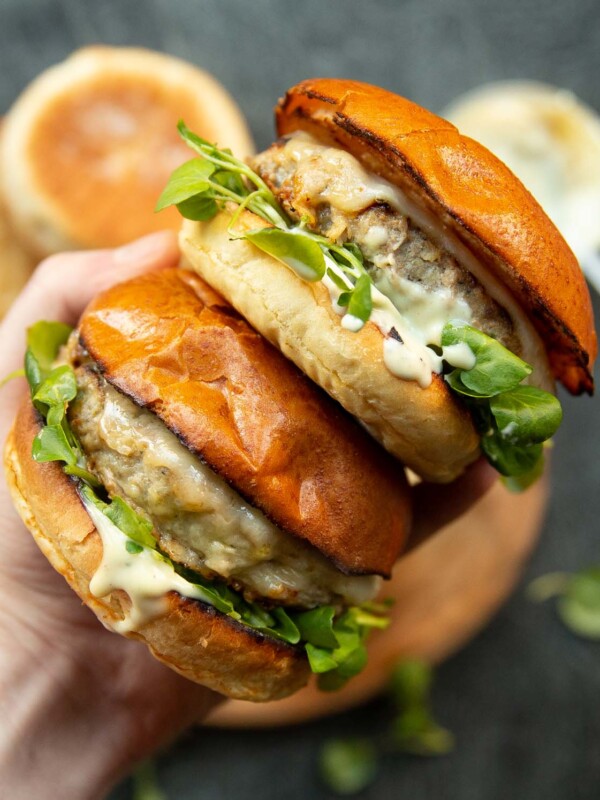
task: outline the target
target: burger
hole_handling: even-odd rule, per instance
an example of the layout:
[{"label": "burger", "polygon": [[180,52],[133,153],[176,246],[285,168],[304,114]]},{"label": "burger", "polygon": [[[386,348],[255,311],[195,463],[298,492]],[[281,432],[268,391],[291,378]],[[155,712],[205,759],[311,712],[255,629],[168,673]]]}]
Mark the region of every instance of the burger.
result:
[{"label": "burger", "polygon": [[513,489],[526,488],[542,473],[544,450],[561,421],[561,407],[555,396],[556,379],[574,394],[593,391],[592,365],[597,348],[589,293],[577,261],[554,225],[515,176],[493,155],[445,121],[409,101],[384,90],[353,81],[316,78],[293,86],[276,107],[278,141],[247,164],[180,125],[181,134],[196,156],[174,172],[157,208],[176,205],[185,219],[180,243],[188,264],[235,307],[263,335],[357,419],[386,449],[425,481],[451,482],[482,452]]},{"label": "burger", "polygon": [[22,404],[6,446],[6,472],[15,505],[45,556],[108,628],[146,643],[156,657],[184,676],[237,699],[261,701],[284,697],[304,685],[313,670],[325,689],[337,688],[366,665],[365,639],[370,629],[386,626],[385,606],[374,600],[407,538],[410,505],[403,471],[354,420],[252,328],[221,296],[188,270],[169,269],[142,276],[104,292],[86,309],[75,332],[63,324],[39,322],[29,330],[25,370],[31,393]]}]

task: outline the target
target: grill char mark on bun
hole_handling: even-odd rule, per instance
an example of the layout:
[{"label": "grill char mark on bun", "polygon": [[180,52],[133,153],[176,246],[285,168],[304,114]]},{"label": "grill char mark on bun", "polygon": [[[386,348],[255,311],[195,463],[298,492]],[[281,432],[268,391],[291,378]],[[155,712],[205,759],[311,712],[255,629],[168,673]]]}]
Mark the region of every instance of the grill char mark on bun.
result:
[{"label": "grill char mark on bun", "polygon": [[400,186],[426,210],[437,217],[511,291],[534,322],[547,347],[554,374],[573,393],[594,391],[590,367],[598,351],[589,296],[579,265],[561,235],[526,189],[498,159],[471,139],[460,135],[454,126],[414,104],[387,91],[358,82],[329,79],[304,81],[291,89],[280,102],[276,111],[278,132],[282,136],[299,129],[350,151],[368,168]]}]

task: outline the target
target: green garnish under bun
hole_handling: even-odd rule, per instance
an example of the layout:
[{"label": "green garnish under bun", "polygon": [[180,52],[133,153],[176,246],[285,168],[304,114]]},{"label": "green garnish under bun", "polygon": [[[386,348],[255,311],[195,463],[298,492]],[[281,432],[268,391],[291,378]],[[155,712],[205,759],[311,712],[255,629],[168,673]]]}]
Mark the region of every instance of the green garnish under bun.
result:
[{"label": "green garnish under bun", "polygon": [[574,393],[593,390],[591,364],[597,352],[589,295],[581,271],[559,233],[519,182],[495,157],[432,114],[386,91],[355,82],[324,79],[305,82],[291,89],[277,108],[278,131],[284,138],[254,158],[249,166],[180,125],[178,130],[196,157],[176,170],[156,209],[175,204],[185,219],[180,243],[189,264],[258,329],[360,421],[394,455],[427,480],[446,482],[455,478],[482,452],[513,489],[525,488],[542,473],[544,446],[560,424],[561,412],[553,391],[555,377]]},{"label": "green garnish under bun", "polygon": [[[185,675],[234,697],[256,701],[284,697],[305,683],[312,669],[324,690],[336,690],[365,667],[367,634],[388,625],[386,604],[375,602],[381,575],[387,577],[407,537],[409,518],[408,490],[401,470],[356,424],[195,275],[179,270],[166,270],[132,280],[100,295],[83,315],[76,332],[61,324],[41,322],[29,329],[25,372],[32,396],[17,419],[8,451],[15,503],[51,561],[105,623],[118,632],[145,640],[157,656]],[[83,504],[94,525],[97,537],[86,536],[73,520]],[[48,498],[61,480],[61,509],[48,509]]]}]

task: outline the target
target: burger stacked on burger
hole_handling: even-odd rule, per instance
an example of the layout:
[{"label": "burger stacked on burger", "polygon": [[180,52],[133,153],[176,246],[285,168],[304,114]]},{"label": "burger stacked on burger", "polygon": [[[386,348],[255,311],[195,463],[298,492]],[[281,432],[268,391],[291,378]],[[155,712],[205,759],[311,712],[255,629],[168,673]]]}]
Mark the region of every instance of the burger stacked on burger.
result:
[{"label": "burger stacked on burger", "polygon": [[364,667],[367,632],[386,625],[384,606],[374,600],[408,536],[409,507],[404,464],[426,480],[449,482],[482,452],[515,487],[525,487],[541,474],[544,447],[562,419],[553,384],[557,377],[573,392],[591,391],[596,344],[587,289],[572,253],[532,198],[498,160],[448,124],[411,103],[379,89],[347,81],[316,80],[292,88],[277,110],[280,140],[248,165],[180,125],[180,132],[197,156],[176,170],[157,207],[175,205],[186,219],[181,240],[190,270],[161,271],[113,288],[90,304],[76,331],[45,322],[31,328],[25,369],[32,393],[18,415],[7,449],[7,466],[15,503],[44,553],[108,627],[146,642],[156,656],[185,676],[237,698],[264,700],[285,696],[304,685],[312,668],[325,688],[336,688]]},{"label": "burger stacked on burger", "polygon": [[556,378],[574,393],[594,390],[591,368],[597,349],[589,294],[578,263],[562,237],[531,195],[498,159],[443,120],[404,99],[380,89],[352,81],[320,79],[293,86],[276,108],[279,141],[252,160],[252,170],[180,126],[182,135],[198,156],[176,171],[158,206],[176,203],[186,220],[181,237],[182,249],[192,268],[228,299],[248,321],[361,422],[382,445],[427,481],[453,481],[481,451],[513,486],[526,486],[542,473],[544,446],[561,422],[561,408],[553,393]]}]

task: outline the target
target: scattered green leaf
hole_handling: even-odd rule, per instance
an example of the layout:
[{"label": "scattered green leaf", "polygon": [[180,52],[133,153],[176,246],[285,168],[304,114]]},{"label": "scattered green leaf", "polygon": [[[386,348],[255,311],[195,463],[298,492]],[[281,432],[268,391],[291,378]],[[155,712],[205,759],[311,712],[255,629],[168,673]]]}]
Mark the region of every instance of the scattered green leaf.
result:
[{"label": "scattered green leaf", "polygon": [[132,776],[133,789],[132,794],[132,800],[167,800],[167,796],[161,789],[158,782],[156,767],[154,762],[150,760],[144,762],[137,767]]},{"label": "scattered green leaf", "polygon": [[391,694],[396,710],[396,717],[392,726],[390,736],[393,747],[401,751],[417,755],[445,755],[454,748],[454,738],[451,733],[436,723],[432,716],[430,706],[430,696],[433,677],[432,667],[420,660],[408,660],[398,664],[392,672],[390,687]]},{"label": "scattered green leaf", "polygon": [[528,587],[528,595],[530,599],[539,602],[557,596],[557,611],[564,624],[574,633],[584,638],[592,640],[600,640],[600,566],[593,566],[574,574],[561,573],[551,573],[535,579]]},{"label": "scattered green leaf", "polygon": [[375,780],[378,769],[378,758],[376,749],[373,743],[367,739],[337,739],[325,742],[320,753],[319,766],[320,775],[327,788],[339,795],[349,795],[358,793],[367,788]]}]

